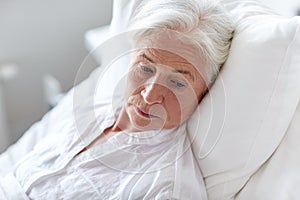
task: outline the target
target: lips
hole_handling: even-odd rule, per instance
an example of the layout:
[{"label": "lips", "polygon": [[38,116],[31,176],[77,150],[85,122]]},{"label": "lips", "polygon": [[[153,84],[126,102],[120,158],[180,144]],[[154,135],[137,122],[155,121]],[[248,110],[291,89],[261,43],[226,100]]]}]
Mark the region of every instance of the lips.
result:
[{"label": "lips", "polygon": [[157,118],[158,116],[153,115],[149,113],[150,112],[145,109],[141,108],[137,106],[135,106],[135,109],[137,113],[138,113],[142,116],[146,118]]}]

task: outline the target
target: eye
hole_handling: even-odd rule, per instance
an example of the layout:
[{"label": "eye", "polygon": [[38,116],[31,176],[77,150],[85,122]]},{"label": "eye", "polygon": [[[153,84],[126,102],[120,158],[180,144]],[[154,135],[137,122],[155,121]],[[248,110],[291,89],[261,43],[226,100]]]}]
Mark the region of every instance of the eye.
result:
[{"label": "eye", "polygon": [[183,82],[175,80],[171,80],[171,83],[175,86],[179,88],[183,88],[186,87],[186,84]]},{"label": "eye", "polygon": [[151,68],[144,65],[140,65],[140,67],[143,72],[150,73],[154,73],[154,72]]}]

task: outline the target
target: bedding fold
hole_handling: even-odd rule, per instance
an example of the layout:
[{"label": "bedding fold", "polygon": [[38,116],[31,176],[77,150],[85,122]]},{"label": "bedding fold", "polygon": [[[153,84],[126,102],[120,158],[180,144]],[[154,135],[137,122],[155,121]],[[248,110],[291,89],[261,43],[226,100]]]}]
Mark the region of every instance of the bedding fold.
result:
[{"label": "bedding fold", "polygon": [[29,200],[29,198],[28,197],[19,184],[13,174],[10,173],[5,176],[0,178],[0,199],[3,200]]}]

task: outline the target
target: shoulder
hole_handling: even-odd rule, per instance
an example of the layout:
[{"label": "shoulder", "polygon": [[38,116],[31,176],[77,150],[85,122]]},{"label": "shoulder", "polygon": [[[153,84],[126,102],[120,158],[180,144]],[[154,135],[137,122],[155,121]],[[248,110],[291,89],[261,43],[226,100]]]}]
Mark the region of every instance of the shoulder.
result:
[{"label": "shoulder", "polygon": [[201,171],[200,167],[199,167],[193,152],[191,148],[191,144],[188,137],[185,137],[182,151],[180,156],[178,158],[177,156],[176,165],[175,178],[173,192],[172,199],[192,199],[207,200],[206,188]]}]

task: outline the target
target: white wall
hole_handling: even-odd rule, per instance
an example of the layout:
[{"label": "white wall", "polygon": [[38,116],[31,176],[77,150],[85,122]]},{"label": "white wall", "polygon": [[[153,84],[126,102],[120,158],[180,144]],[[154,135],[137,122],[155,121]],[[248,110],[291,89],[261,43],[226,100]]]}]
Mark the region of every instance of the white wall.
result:
[{"label": "white wall", "polygon": [[3,96],[2,85],[1,76],[0,79],[0,139],[0,152],[6,147],[8,140],[7,135],[8,131],[6,125],[7,127],[6,114],[4,105],[4,100]]},{"label": "white wall", "polygon": [[[3,87],[5,106],[7,113],[8,128],[10,133],[9,138],[11,142],[15,141],[33,122],[39,120],[47,110],[43,99],[42,80],[42,76],[49,73],[58,79],[62,84],[64,91],[66,91],[73,86],[74,78],[80,65],[87,53],[84,44],[84,33],[88,30],[109,23],[111,18],[112,0],[53,0],[49,1],[31,0],[0,0],[0,65],[4,63],[16,63],[19,67],[19,72],[16,78],[5,83]],[[95,67],[95,63],[90,63],[90,71]]]}]

